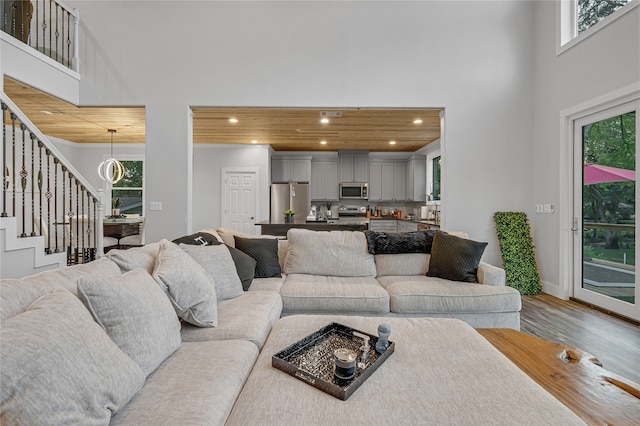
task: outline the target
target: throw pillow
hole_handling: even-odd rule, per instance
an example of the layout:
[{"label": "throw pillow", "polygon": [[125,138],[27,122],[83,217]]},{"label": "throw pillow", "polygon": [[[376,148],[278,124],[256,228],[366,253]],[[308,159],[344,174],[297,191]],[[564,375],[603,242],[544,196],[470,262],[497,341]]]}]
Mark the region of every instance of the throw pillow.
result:
[{"label": "throw pillow", "polygon": [[78,279],[78,296],[87,307],[96,321],[120,348],[124,352],[139,365],[146,376],[155,370],[165,359],[181,346],[180,323],[168,299],[148,273],[141,269],[128,272],[119,277],[93,278],[85,277]]},{"label": "throw pillow", "polygon": [[432,244],[435,231],[431,230],[402,233],[391,233],[376,231],[370,231],[368,230],[364,232],[367,239],[368,252],[375,255],[380,254],[424,253],[431,253]]},{"label": "throw pillow", "polygon": [[204,246],[213,244],[217,245],[221,244],[215,236],[210,233],[204,232],[198,232],[193,234],[180,237],[173,240],[172,242],[179,245],[179,244],[200,245]]},{"label": "throw pillow", "polygon": [[441,231],[437,231],[434,238],[428,272],[427,276],[437,277],[454,281],[477,282],[477,269],[483,253],[487,244],[486,242],[478,242],[454,236]]},{"label": "throw pillow", "polygon": [[216,284],[202,266],[189,256],[178,245],[163,239],[160,243],[160,249],[153,273],[153,277],[168,296],[178,316],[185,321],[198,327],[214,327],[218,325],[217,312],[217,305]]},{"label": "throw pillow", "polygon": [[234,238],[236,248],[253,258],[257,262],[255,270],[255,278],[262,278],[281,277],[281,270],[278,258],[278,240],[271,238],[244,238],[236,235]]},{"label": "throw pillow", "polygon": [[226,245],[222,245],[200,246],[181,244],[180,247],[199,264],[200,264],[211,278],[215,281],[215,285],[217,300],[220,301],[234,298],[242,295],[244,291],[234,263],[229,250]]},{"label": "throw pillow", "polygon": [[0,357],[2,361],[0,372],[1,393],[0,408],[0,424],[50,425],[71,424],[108,424],[112,415],[120,410],[144,384],[144,375],[139,366],[117,347],[114,343],[92,318],[78,298],[60,287],[40,297],[24,312],[2,321],[0,328]]},{"label": "throw pillow", "polygon": [[233,260],[244,291],[247,291],[251,285],[255,275],[257,263],[255,259],[236,248],[227,246]]},{"label": "throw pillow", "polygon": [[106,256],[118,265],[123,273],[140,268],[145,269],[150,274],[153,272],[159,248],[159,243],[152,243],[142,247],[138,247],[125,250],[115,249],[108,252]]}]

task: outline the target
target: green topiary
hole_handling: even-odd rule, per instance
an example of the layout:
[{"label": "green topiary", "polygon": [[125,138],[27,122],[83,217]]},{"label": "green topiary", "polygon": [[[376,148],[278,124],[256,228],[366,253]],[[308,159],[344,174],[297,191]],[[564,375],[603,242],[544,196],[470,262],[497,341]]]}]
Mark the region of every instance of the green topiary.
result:
[{"label": "green topiary", "polygon": [[522,212],[495,212],[494,219],[506,276],[506,284],[516,289],[523,295],[540,294],[542,289],[535,257],[533,241],[526,214]]}]

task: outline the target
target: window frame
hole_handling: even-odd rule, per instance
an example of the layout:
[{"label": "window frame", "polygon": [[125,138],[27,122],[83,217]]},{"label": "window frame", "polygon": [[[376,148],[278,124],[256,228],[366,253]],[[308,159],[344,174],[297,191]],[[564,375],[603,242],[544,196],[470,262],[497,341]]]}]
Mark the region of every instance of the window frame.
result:
[{"label": "window frame", "polygon": [[560,0],[556,2],[556,22],[557,26],[556,37],[556,56],[558,56],[574,47],[633,10],[640,5],[640,0],[631,0],[625,5],[596,24],[579,34],[578,33],[577,12],[578,14],[577,0]]}]

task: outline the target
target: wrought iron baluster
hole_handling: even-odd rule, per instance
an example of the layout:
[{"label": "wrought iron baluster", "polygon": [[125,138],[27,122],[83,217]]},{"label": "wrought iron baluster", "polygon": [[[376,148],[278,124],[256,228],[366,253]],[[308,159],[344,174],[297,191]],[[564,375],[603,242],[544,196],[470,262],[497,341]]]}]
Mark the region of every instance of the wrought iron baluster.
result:
[{"label": "wrought iron baluster", "polygon": [[70,32],[71,24],[70,18],[72,14],[68,11],[66,11],[67,15],[67,38],[66,42],[67,46],[67,65],[70,69],[72,66],[71,56],[70,54],[71,36]]},{"label": "wrought iron baluster", "polygon": [[[30,8],[28,9],[27,18],[26,22],[30,23],[33,16],[33,8],[30,4]],[[30,47],[31,45],[31,28],[29,28],[29,34],[27,34],[27,38],[26,45],[27,43]],[[24,20],[23,22],[23,29],[24,27]],[[24,40],[24,39],[25,38],[21,39]]]},{"label": "wrought iron baluster", "polygon": [[35,15],[36,19],[35,28],[35,34],[36,36],[35,47],[37,51],[39,47],[39,0],[35,0]]},{"label": "wrought iron baluster", "polygon": [[[54,197],[53,195],[54,203],[54,221],[58,221],[59,214],[58,211],[58,197],[59,199],[58,192],[58,159],[54,157],[53,159],[54,163]],[[55,252],[58,253],[60,249],[58,245],[58,225],[54,226],[55,238],[54,240],[55,244]],[[64,234],[65,230],[63,224],[63,248],[64,246]],[[64,222],[64,216],[63,219]]]},{"label": "wrought iron baluster", "polygon": [[93,226],[94,231],[93,235],[94,239],[94,247],[97,253],[98,243],[98,234],[97,229],[98,231],[97,220],[97,199],[93,197],[91,197],[91,201],[93,206],[94,218],[94,228]]},{"label": "wrought iron baluster", "polygon": [[53,11],[52,4],[52,0],[49,0],[49,55],[47,56],[51,57],[52,45],[52,9]]},{"label": "wrought iron baluster", "polygon": [[[78,221],[80,224],[82,234],[81,245],[82,263],[85,263],[86,259],[85,254],[86,256],[87,246],[85,245],[86,239],[84,226],[85,224],[84,197],[84,187],[80,187],[80,197],[76,193],[77,199],[76,197],[76,202],[78,205],[78,198],[80,199],[80,204],[77,211],[78,215]],[[76,179],[76,188],[78,191],[78,182]]]},{"label": "wrought iron baluster", "polygon": [[2,120],[3,142],[3,155],[2,178],[2,185],[3,197],[2,210],[1,217],[8,217],[7,210],[7,191],[9,184],[9,179],[7,163],[6,148],[7,143],[6,126],[4,125],[7,111],[8,107],[3,101],[1,105],[2,111]]},{"label": "wrought iron baluster", "polygon": [[[47,230],[49,231],[47,234],[47,253],[50,254],[51,252],[51,226],[50,222],[51,214],[51,200],[52,194],[50,188],[50,152],[47,148],[45,151],[47,160],[46,162],[47,166],[47,190],[45,195],[47,199]],[[57,226],[55,235],[57,240]],[[41,219],[42,221],[42,214]]]},{"label": "wrought iron baluster", "polygon": [[25,219],[26,221],[25,199],[25,195],[27,183],[27,179],[28,173],[26,169],[26,155],[25,151],[26,147],[25,136],[26,127],[24,123],[20,123],[20,128],[22,131],[22,167],[20,172],[22,193],[21,198],[22,222],[22,232],[20,237],[26,237],[26,226]]},{"label": "wrought iron baluster", "polygon": [[11,171],[12,179],[12,202],[13,206],[12,215],[14,218],[16,214],[16,162],[16,130],[15,125],[16,117],[15,113],[11,112],[12,130],[12,167]]},{"label": "wrought iron baluster", "polygon": [[31,146],[31,236],[36,236],[35,229],[35,162],[35,135],[30,132]]},{"label": "wrought iron baluster", "polygon": [[[70,172],[68,173],[69,179],[69,208],[68,217],[70,226],[73,228],[73,216],[77,214],[77,209],[74,214],[73,205],[73,176]],[[78,236],[78,222],[76,219],[76,224],[75,235],[72,228],[70,235],[71,234],[75,240],[75,250],[73,250],[73,244],[70,240],[70,247],[72,250],[73,264],[77,264],[78,262],[79,234]]]},{"label": "wrought iron baluster", "polygon": [[58,52],[59,48],[58,46],[59,40],[59,36],[60,34],[58,28],[58,20],[59,22],[58,16],[59,6],[57,2],[55,4],[56,8],[55,9],[55,33],[54,33],[56,38],[55,43],[55,60],[58,61]]},{"label": "wrought iron baluster", "polygon": [[[71,227],[69,223],[69,245],[66,240],[67,228],[67,216],[65,212],[66,204],[66,176],[65,178],[66,171],[66,167],[63,165],[61,165],[62,177],[61,175],[62,185],[62,217],[63,229],[62,227],[63,239],[62,241],[63,247],[61,248],[67,251],[67,259],[69,262],[71,239]],[[57,190],[57,183],[55,187]],[[56,195],[56,200],[58,198]]]}]

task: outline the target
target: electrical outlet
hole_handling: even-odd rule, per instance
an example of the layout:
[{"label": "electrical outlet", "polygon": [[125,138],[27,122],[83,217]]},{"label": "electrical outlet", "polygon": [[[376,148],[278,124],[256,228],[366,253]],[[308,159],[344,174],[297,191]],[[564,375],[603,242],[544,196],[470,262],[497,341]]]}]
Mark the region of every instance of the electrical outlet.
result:
[{"label": "electrical outlet", "polygon": [[536,204],[535,207],[535,213],[538,214],[543,213],[543,205],[539,204]]},{"label": "electrical outlet", "polygon": [[553,214],[555,209],[554,210],[554,205],[550,204],[544,204],[543,207],[543,213],[548,214]]},{"label": "electrical outlet", "polygon": [[161,211],[163,207],[162,206],[162,202],[150,202],[150,210],[153,211]]}]

